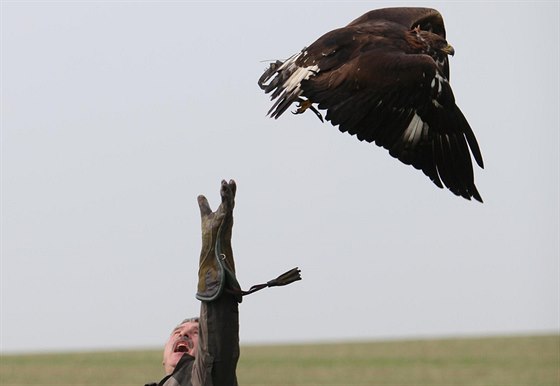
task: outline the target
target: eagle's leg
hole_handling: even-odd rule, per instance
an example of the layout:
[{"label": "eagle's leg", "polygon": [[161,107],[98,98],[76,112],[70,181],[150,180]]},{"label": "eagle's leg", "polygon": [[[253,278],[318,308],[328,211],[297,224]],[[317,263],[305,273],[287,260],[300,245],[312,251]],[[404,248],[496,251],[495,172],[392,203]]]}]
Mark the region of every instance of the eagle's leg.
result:
[{"label": "eagle's leg", "polygon": [[298,105],[298,107],[296,111],[291,113],[296,114],[301,114],[305,112],[308,108],[309,109],[316,114],[315,115],[322,121],[320,122],[324,122],[323,118],[320,112],[313,106],[311,101],[306,99],[300,98],[297,99]]}]

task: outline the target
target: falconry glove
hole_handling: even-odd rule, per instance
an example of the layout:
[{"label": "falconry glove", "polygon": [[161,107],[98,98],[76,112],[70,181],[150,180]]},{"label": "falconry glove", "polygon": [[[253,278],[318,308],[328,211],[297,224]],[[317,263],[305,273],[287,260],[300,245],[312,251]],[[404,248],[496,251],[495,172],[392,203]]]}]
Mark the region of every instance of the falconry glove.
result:
[{"label": "falconry glove", "polygon": [[202,245],[199,264],[199,279],[196,297],[202,301],[211,301],[220,296],[226,283],[226,276],[229,277],[229,284],[235,288],[239,288],[235,275],[235,267],[231,242],[231,238],[233,222],[233,210],[235,203],[236,184],[232,179],[227,183],[224,179],[221,184],[221,204],[215,212],[212,211],[205,196],[199,195],[198,200],[201,216]]},{"label": "falconry glove", "polygon": [[282,286],[301,280],[300,270],[295,268],[266,283],[252,286],[248,291],[242,291],[235,274],[235,266],[231,241],[233,222],[233,210],[235,203],[236,184],[232,179],[228,182],[222,180],[220,192],[222,201],[216,212],[212,211],[205,196],[199,195],[198,200],[201,216],[202,245],[199,264],[198,285],[196,296],[199,300],[207,302],[215,300],[225,291],[235,297],[238,302],[242,302],[242,297],[267,287]]}]

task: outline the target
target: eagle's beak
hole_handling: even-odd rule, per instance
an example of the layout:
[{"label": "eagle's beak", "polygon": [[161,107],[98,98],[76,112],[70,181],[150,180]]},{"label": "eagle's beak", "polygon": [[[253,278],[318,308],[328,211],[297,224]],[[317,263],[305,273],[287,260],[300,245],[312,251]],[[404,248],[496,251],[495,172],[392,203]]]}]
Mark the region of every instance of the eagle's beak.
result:
[{"label": "eagle's beak", "polygon": [[445,54],[453,56],[455,53],[455,52],[454,48],[450,45],[448,44],[447,46],[442,49],[442,50]]}]

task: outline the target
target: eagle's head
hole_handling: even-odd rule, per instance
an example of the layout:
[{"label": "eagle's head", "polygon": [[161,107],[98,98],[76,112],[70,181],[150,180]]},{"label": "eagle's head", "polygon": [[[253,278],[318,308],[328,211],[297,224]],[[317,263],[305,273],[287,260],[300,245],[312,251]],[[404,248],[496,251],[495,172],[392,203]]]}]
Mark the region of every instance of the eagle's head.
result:
[{"label": "eagle's head", "polygon": [[443,36],[422,29],[418,26],[409,31],[406,35],[406,39],[413,50],[417,53],[425,54],[431,56],[441,70],[447,61],[448,54],[449,55],[453,56],[455,52],[453,47],[449,44]]}]

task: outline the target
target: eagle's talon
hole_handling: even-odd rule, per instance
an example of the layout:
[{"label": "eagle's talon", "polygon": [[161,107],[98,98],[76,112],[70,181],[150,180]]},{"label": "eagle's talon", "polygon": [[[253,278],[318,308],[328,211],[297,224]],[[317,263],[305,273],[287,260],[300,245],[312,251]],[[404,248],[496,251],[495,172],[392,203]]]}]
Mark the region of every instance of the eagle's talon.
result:
[{"label": "eagle's talon", "polygon": [[309,109],[319,118],[321,122],[324,122],[323,118],[320,112],[313,106],[311,101],[300,98],[297,101],[298,105],[296,111],[293,111],[292,114],[297,115],[304,113],[307,109]]}]

